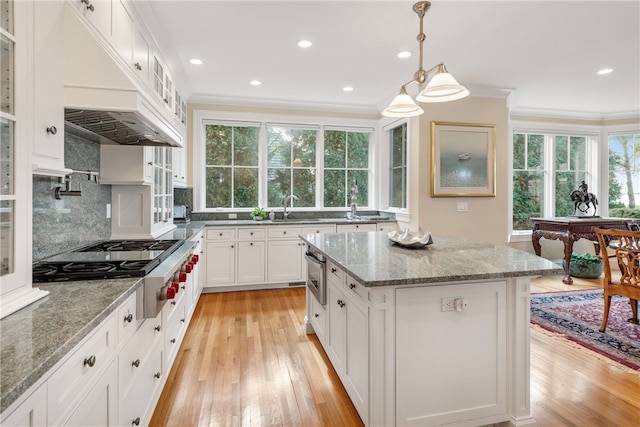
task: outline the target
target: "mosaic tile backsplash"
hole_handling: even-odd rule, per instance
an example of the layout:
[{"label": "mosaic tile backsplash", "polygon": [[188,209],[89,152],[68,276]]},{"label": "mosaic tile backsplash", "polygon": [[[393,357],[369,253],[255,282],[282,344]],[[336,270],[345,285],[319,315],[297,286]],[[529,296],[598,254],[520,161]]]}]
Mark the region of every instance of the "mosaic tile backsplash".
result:
[{"label": "mosaic tile backsplash", "polygon": [[[81,190],[82,196],[63,196],[60,201],[54,198],[55,187],[64,187],[57,178],[37,176],[33,175],[33,262],[94,241],[109,239],[111,232],[111,219],[106,218],[106,205],[111,203],[111,186],[98,184],[87,179],[87,175],[73,173],[71,177],[71,190]],[[65,167],[75,170],[99,171],[100,163],[100,145],[66,133],[65,138]]]}]

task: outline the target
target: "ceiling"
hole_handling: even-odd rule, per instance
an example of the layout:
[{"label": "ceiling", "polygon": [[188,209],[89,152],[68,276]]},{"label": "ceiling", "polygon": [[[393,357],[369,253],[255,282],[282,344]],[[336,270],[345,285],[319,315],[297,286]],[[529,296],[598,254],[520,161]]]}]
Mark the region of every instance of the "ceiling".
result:
[{"label": "ceiling", "polygon": [[[419,19],[412,9],[413,1],[273,1],[153,0],[148,8],[156,14],[153,26],[161,30],[163,46],[174,52],[187,80],[189,100],[276,106],[291,105],[368,112],[380,112],[418,68],[418,45]],[[471,96],[510,96],[510,105],[517,110],[548,110],[589,115],[614,116],[640,112],[640,1],[468,1],[434,0],[425,17],[424,69],[443,61],[451,74],[471,91]],[[298,48],[297,40],[312,40],[313,46],[307,49]],[[406,60],[396,56],[400,50],[409,50],[414,54]],[[602,68],[614,68],[611,74],[600,76],[595,73]],[[205,62],[198,66],[188,63],[195,56]],[[249,80],[259,79],[263,85],[251,86]],[[343,86],[353,86],[353,91],[344,93]],[[414,95],[418,87],[410,85],[409,92]]]}]

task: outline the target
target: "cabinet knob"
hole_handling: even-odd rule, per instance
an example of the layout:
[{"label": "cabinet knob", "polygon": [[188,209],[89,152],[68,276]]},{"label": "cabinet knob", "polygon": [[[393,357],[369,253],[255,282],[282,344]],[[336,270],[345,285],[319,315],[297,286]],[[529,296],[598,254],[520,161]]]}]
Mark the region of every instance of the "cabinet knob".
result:
[{"label": "cabinet knob", "polygon": [[337,269],[335,268],[331,268],[331,272],[334,273],[338,272],[337,271]]},{"label": "cabinet knob", "polygon": [[219,236],[223,236],[223,233],[219,233]]},{"label": "cabinet knob", "polygon": [[158,325],[154,328],[157,332],[160,332],[161,331],[161,327],[162,326]]},{"label": "cabinet knob", "polygon": [[46,128],[46,132],[52,135],[56,135],[57,134],[57,130],[56,126],[50,126]]},{"label": "cabinet knob", "polygon": [[250,232],[250,234],[252,237],[254,233],[252,232]]},{"label": "cabinet knob", "polygon": [[339,300],[338,298],[337,303],[341,308],[345,306],[346,305],[345,302],[340,299]]},{"label": "cabinet knob", "polygon": [[184,317],[183,319],[182,317],[181,322],[184,323],[186,319]]},{"label": "cabinet knob", "polygon": [[316,318],[320,316],[317,312],[316,314],[315,312],[314,317],[316,317]]},{"label": "cabinet knob", "polygon": [[81,3],[86,5],[86,9],[92,11],[90,12],[94,12],[95,7],[94,9],[93,3],[92,5],[89,1],[90,0],[81,0]]},{"label": "cabinet knob", "polygon": [[95,365],[96,359],[95,355],[93,355],[88,358],[85,358],[83,364],[84,365],[89,365],[87,366],[92,367]]},{"label": "cabinet knob", "polygon": [[154,374],[154,376],[157,380],[158,379],[161,377],[161,373],[159,372],[158,372]]},{"label": "cabinet knob", "polygon": [[128,323],[131,323],[133,319],[133,315],[130,313],[124,317],[124,321]]},{"label": "cabinet knob", "polygon": [[172,300],[170,304],[174,306],[176,305],[176,304],[175,300]]},{"label": "cabinet knob", "polygon": [[140,359],[136,359],[136,360],[132,362],[132,366],[136,367],[136,368],[140,366]]},{"label": "cabinet knob", "polygon": [[173,344],[175,344],[176,340],[175,338],[174,338],[169,341]]},{"label": "cabinet knob", "polygon": [[142,69],[142,68],[139,62],[138,62],[134,64],[134,66],[137,70],[141,71]]},{"label": "cabinet knob", "polygon": [[151,166],[154,164],[151,162],[147,162],[148,165]]},{"label": "cabinet knob", "polygon": [[132,419],[132,425],[136,425],[136,426],[140,424],[140,417],[136,417],[133,421]]},{"label": "cabinet knob", "polygon": [[250,246],[253,246],[253,242],[252,243],[251,241]]},{"label": "cabinet knob", "polygon": [[349,286],[349,288],[353,290],[354,288],[355,290],[356,286],[354,283],[350,283]]},{"label": "cabinet knob", "polygon": [[231,248],[234,248],[234,245],[231,245]]}]

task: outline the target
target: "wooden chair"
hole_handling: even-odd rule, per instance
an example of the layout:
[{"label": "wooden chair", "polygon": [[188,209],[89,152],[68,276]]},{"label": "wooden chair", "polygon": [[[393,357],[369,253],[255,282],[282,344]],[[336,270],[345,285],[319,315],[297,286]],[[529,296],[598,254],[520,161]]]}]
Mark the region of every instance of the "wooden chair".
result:
[{"label": "wooden chair", "polygon": [[[612,295],[620,295],[630,298],[630,303],[632,310],[632,317],[628,321],[638,325],[638,312],[637,308],[640,297],[640,231],[632,231],[613,229],[603,229],[595,227],[591,230],[597,235],[604,265],[603,289],[604,293],[604,314],[600,331],[604,332],[607,325]],[[608,248],[614,248],[615,256],[621,275],[619,279],[612,279]]]}]

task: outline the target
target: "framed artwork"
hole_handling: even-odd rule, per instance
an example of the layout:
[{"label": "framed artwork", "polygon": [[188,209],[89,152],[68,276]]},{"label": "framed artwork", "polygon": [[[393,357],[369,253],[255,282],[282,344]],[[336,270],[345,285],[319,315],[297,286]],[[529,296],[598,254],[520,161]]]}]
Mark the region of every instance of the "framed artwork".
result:
[{"label": "framed artwork", "polygon": [[431,197],[495,197],[495,125],[445,122],[431,122]]}]

